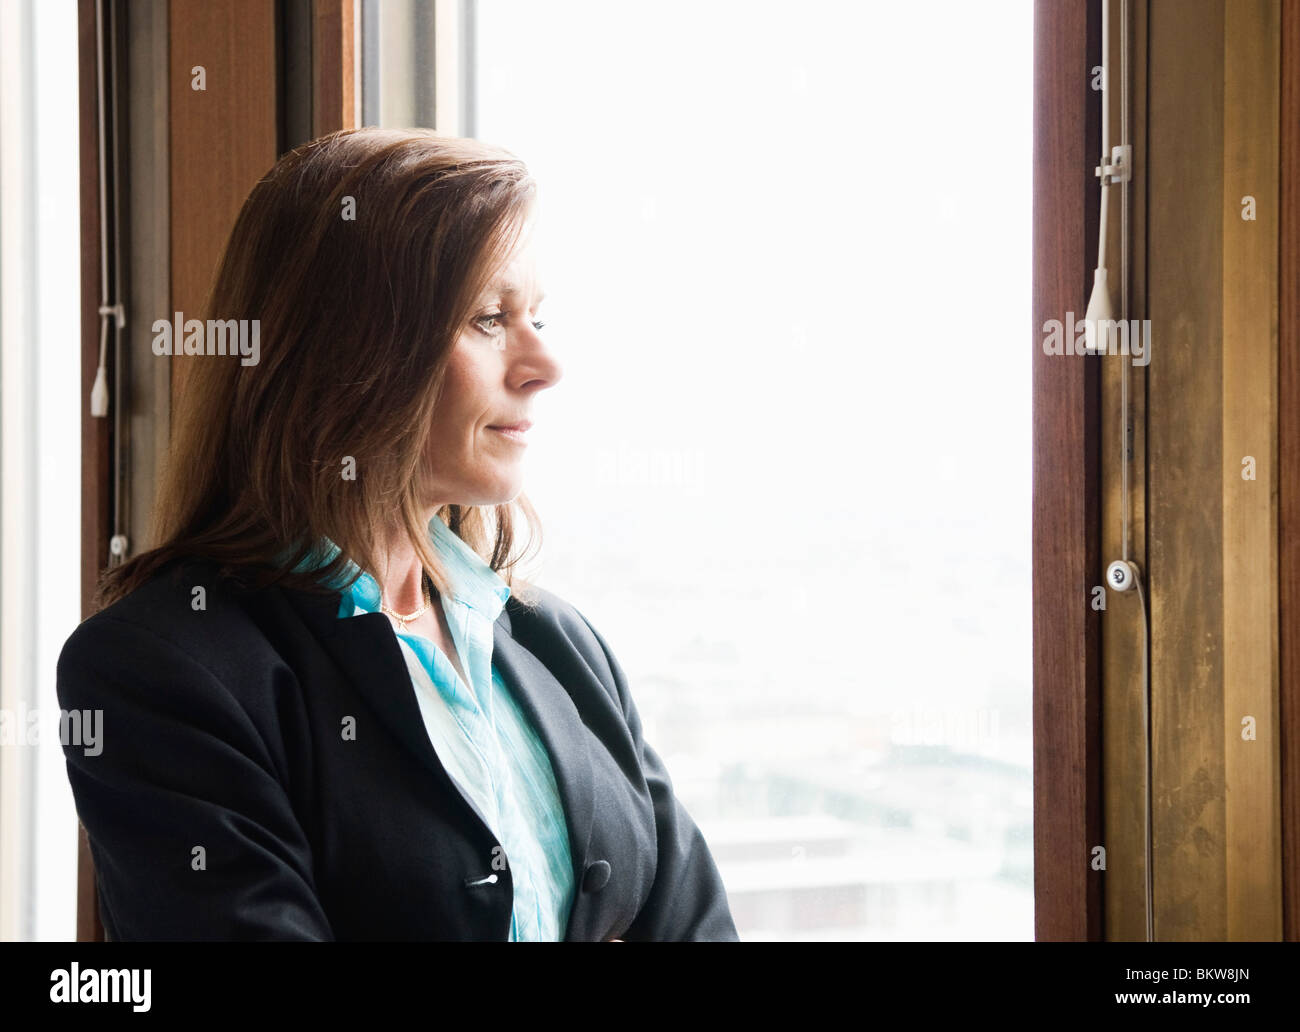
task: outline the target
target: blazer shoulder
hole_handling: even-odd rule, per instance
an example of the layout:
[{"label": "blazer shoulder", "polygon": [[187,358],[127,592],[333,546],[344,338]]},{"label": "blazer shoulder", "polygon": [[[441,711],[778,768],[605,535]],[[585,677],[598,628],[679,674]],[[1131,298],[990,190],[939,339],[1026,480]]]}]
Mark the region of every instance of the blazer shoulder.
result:
[{"label": "blazer shoulder", "polygon": [[188,659],[218,678],[233,671],[248,654],[257,652],[258,642],[266,637],[246,608],[244,591],[218,576],[215,565],[198,559],[169,564],[135,590],[84,620],[65,641],[58,662],[60,667],[112,668],[116,659],[135,660],[153,644],[177,659]]},{"label": "blazer shoulder", "polygon": [[563,638],[576,645],[590,646],[597,645],[592,627],[576,606],[553,592],[532,583],[518,596],[512,594],[507,604],[512,634],[516,638],[535,638],[543,635]]},{"label": "blazer shoulder", "polygon": [[617,663],[607,643],[577,606],[553,592],[530,583],[520,599],[512,595],[507,603],[511,637],[547,663],[559,653],[576,654],[622,705]]}]

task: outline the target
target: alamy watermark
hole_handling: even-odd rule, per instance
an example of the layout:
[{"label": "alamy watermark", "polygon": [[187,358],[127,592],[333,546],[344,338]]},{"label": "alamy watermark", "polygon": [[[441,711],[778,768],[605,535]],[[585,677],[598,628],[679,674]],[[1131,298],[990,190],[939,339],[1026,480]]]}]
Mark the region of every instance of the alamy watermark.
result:
[{"label": "alamy watermark", "polygon": [[153,353],[158,356],[240,356],[242,366],[256,366],[260,359],[260,321],[256,319],[209,319],[205,322],[198,319],[184,319],[182,312],[174,312],[174,322],[164,319],[155,320],[151,328],[155,335],[152,344]]},{"label": "alamy watermark", "polygon": [[981,707],[921,706],[894,710],[891,714],[890,743],[899,746],[941,746],[963,750],[977,750],[994,744],[1000,740],[999,720],[1000,714],[997,708]]},{"label": "alamy watermark", "polygon": [[0,746],[19,745],[38,746],[42,737],[55,733],[57,724],[57,737],[63,746],[76,746],[82,748],[86,756],[99,756],[103,748],[103,710],[63,710],[53,711],[36,708],[30,709],[20,702],[16,709],[0,708]]},{"label": "alamy watermark", "polygon": [[1067,311],[1065,321],[1050,319],[1043,324],[1043,353],[1047,355],[1117,355],[1132,356],[1134,366],[1147,366],[1151,358],[1151,323],[1150,319],[1136,320],[1096,320],[1097,346],[1089,350],[1087,336],[1087,319],[1075,319],[1073,311]]},{"label": "alamy watermark", "polygon": [[72,962],[68,968],[57,968],[50,972],[51,987],[49,997],[52,1003],[101,1003],[130,1004],[134,1012],[148,1012],[151,1007],[151,969],[119,969],[81,968],[77,962]]},{"label": "alamy watermark", "polygon": [[598,448],[594,454],[596,479],[599,483],[633,487],[644,486],[685,486],[708,483],[714,472],[711,455],[698,449],[658,448],[650,449],[619,447]]}]

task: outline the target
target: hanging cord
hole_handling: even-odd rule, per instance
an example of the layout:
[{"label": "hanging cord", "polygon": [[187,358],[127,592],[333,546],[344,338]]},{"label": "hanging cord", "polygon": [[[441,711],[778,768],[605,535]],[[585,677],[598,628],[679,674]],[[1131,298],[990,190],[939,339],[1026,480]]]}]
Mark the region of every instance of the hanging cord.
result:
[{"label": "hanging cord", "polygon": [[[1130,388],[1131,362],[1122,362],[1121,367],[1121,419],[1123,460],[1121,464],[1122,559],[1130,560],[1131,531],[1130,516],[1130,467],[1133,456],[1133,428],[1130,409]],[[1121,180],[1121,241],[1120,256],[1121,270],[1120,283],[1121,299],[1120,314],[1127,333],[1130,326],[1129,299],[1129,211],[1131,176]],[[1128,0],[1121,0],[1121,48],[1120,93],[1121,145],[1129,142],[1129,44],[1130,40]]]},{"label": "hanging cord", "polygon": [[1141,608],[1144,627],[1143,642],[1144,726],[1145,756],[1145,863],[1146,941],[1154,942],[1153,853],[1152,790],[1153,785],[1151,699],[1149,669],[1150,617],[1140,571],[1135,582]]},{"label": "hanging cord", "polygon": [[98,311],[100,318],[100,343],[97,369],[91,395],[91,413],[95,418],[108,416],[109,402],[106,373],[109,318],[113,318],[118,329],[125,325],[125,314],[121,303],[110,303],[109,240],[107,154],[109,144],[106,103],[108,58],[105,44],[103,19],[103,4],[101,0],[95,5],[98,84],[97,97],[98,131],[98,181],[101,293]]},{"label": "hanging cord", "polygon": [[[127,539],[122,532],[125,497],[125,431],[122,400],[125,373],[122,336],[126,323],[126,313],[120,297],[122,280],[120,191],[118,187],[121,164],[120,160],[116,80],[118,66],[116,17],[106,33],[105,26],[106,0],[95,0],[96,32],[98,143],[98,174],[101,294],[98,312],[100,319],[100,341],[97,370],[91,393],[91,416],[100,418],[107,417],[111,408],[114,421],[112,466],[115,480],[113,495],[113,532],[110,539],[109,566],[119,564],[127,554]],[[110,317],[114,326],[115,396],[111,405],[107,380],[109,325]],[[109,211],[109,182],[108,167],[110,147],[113,166],[111,223]],[[110,303],[111,291],[117,291],[120,300]],[[110,224],[112,248],[110,257]]]},{"label": "hanging cord", "polygon": [[[1143,697],[1145,772],[1145,898],[1147,942],[1155,942],[1153,879],[1153,733],[1150,663],[1151,618],[1143,581],[1143,572],[1132,563],[1136,571],[1135,582],[1142,613],[1143,629]],[[1133,449],[1135,429],[1130,398],[1131,362],[1125,361],[1121,367],[1121,408],[1123,461],[1121,465],[1122,531],[1122,553],[1125,560],[1130,560],[1131,534],[1131,503],[1130,470],[1134,458]],[[1121,183],[1121,318],[1131,330],[1129,266],[1130,250],[1130,194],[1132,169],[1130,160],[1128,173]],[[1131,17],[1128,0],[1121,0],[1121,143],[1127,145],[1130,140],[1130,107]]]},{"label": "hanging cord", "polygon": [[[1121,559],[1112,563],[1107,572],[1108,583],[1122,592],[1136,588],[1142,619],[1142,659],[1144,759],[1144,893],[1147,942],[1154,942],[1153,821],[1153,733],[1150,658],[1151,623],[1142,571],[1131,557],[1131,492],[1130,469],[1133,459],[1134,427],[1131,402],[1131,362],[1125,360],[1121,365]],[[1110,316],[1109,294],[1105,274],[1108,185],[1121,185],[1120,316],[1126,335],[1130,327],[1129,264],[1130,233],[1129,216],[1132,163],[1129,133],[1131,24],[1128,0],[1119,0],[1121,45],[1120,98],[1121,141],[1107,162],[1109,118],[1109,0],[1102,1],[1103,90],[1102,119],[1102,161],[1096,170],[1102,181],[1098,265],[1088,317],[1105,318]],[[1093,340],[1099,337],[1093,324]]]}]

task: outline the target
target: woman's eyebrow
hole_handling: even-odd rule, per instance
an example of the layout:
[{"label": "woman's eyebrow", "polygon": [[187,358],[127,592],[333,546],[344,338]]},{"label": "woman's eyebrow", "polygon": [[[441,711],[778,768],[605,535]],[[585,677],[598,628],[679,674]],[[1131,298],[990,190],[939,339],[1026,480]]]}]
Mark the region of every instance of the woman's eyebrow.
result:
[{"label": "woman's eyebrow", "polygon": [[[506,284],[502,285],[498,285],[497,290],[502,297],[508,297],[517,296],[522,293],[521,289],[516,285],[512,284]],[[534,304],[540,304],[547,296],[545,292],[541,292],[537,297]]]}]

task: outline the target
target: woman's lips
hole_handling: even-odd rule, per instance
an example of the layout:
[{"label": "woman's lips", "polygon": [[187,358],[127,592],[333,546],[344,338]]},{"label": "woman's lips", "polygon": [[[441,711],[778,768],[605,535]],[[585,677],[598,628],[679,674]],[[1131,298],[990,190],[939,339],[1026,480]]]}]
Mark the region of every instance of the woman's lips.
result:
[{"label": "woman's lips", "polygon": [[493,430],[510,440],[523,444],[527,444],[525,434],[532,424],[528,421],[522,421],[517,423],[507,425],[489,426],[488,429]]}]

